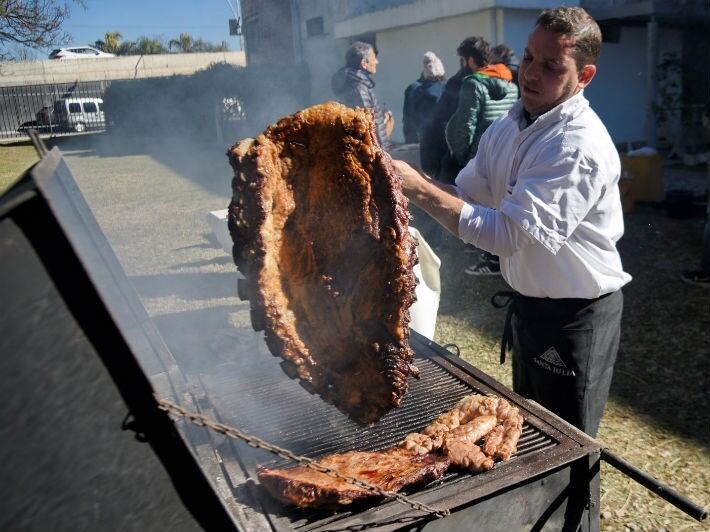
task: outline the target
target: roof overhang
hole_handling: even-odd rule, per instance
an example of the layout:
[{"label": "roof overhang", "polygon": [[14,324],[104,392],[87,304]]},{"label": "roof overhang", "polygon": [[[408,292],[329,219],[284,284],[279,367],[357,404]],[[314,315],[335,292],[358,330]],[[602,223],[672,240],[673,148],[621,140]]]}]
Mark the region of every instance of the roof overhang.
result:
[{"label": "roof overhang", "polygon": [[[335,23],[334,33],[336,38],[346,38],[401,27],[425,23],[439,19],[473,13],[492,8],[500,8],[540,10],[558,5],[558,2],[527,0],[450,0],[444,3],[437,0],[416,0],[410,3],[367,13],[340,21]],[[572,5],[579,5],[578,1],[568,3]]]},{"label": "roof overhang", "polygon": [[613,19],[642,18],[650,18],[655,12],[654,2],[651,0],[598,8],[589,10],[590,14],[598,21]]}]

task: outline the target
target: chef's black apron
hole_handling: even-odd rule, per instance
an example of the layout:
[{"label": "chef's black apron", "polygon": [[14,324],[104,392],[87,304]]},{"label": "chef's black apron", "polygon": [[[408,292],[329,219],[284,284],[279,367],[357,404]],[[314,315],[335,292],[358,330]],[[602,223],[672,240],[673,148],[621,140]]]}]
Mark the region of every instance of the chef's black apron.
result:
[{"label": "chef's black apron", "polygon": [[[623,293],[619,290],[595,299],[557,299],[528,297],[514,292],[499,293],[492,299],[496,307],[509,306],[501,351],[501,362],[505,361],[505,351],[513,344],[513,389],[521,395],[534,400],[591,436],[596,435],[608,395],[619,345],[620,325],[623,306]],[[509,298],[501,303],[500,296]]]}]

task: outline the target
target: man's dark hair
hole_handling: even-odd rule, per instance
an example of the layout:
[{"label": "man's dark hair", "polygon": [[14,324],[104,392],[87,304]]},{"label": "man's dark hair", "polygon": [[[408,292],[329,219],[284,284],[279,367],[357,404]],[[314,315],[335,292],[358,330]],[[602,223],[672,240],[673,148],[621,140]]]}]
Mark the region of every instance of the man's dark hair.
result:
[{"label": "man's dark hair", "polygon": [[367,58],[370,52],[374,52],[374,48],[371,44],[359,41],[355,41],[347,50],[345,58],[347,67],[357,68],[361,68],[362,61]]},{"label": "man's dark hair", "polygon": [[508,65],[514,62],[516,58],[514,52],[511,48],[504,44],[500,44],[495,46],[490,49],[489,58],[489,63],[492,64],[500,63],[503,64]]},{"label": "man's dark hair", "polygon": [[464,39],[457,49],[457,54],[461,57],[465,59],[472,57],[480,68],[489,64],[488,56],[489,58],[490,48],[489,43],[482,38],[473,36]]},{"label": "man's dark hair", "polygon": [[602,39],[601,31],[597,23],[582,7],[559,7],[552,9],[545,9],[539,16],[535,24],[546,30],[573,38],[574,42],[572,53],[579,71],[587,64],[595,64],[600,54]]}]

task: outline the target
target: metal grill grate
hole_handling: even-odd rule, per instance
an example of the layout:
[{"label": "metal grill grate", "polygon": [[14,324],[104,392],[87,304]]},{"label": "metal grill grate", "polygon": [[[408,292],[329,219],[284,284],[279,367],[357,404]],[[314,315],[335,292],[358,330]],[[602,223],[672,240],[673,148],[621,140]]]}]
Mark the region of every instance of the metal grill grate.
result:
[{"label": "metal grill grate", "polygon": [[[373,427],[363,427],[346,418],[342,413],[316,396],[309,395],[294,381],[286,380],[276,364],[249,367],[239,376],[239,384],[235,384],[234,376],[226,372],[210,376],[203,376],[203,387],[221,398],[217,401],[209,400],[219,415],[221,421],[302,455],[313,457],[349,450],[374,450],[396,445],[407,433],[420,430],[442,412],[448,410],[464,395],[485,392],[460,380],[431,359],[417,358],[416,363],[421,373],[421,379],[410,381],[410,388],[400,408],[390,411]],[[551,447],[557,442],[526,423],[516,456]],[[254,457],[262,464],[276,467],[288,465],[283,459],[274,460],[260,452],[256,452]],[[244,463],[252,474],[257,464]]]},{"label": "metal grill grate", "polygon": [[[305,392],[297,381],[285,378],[277,359],[270,356],[247,358],[216,368],[214,372],[200,375],[205,394],[199,404],[213,413],[219,421],[302,455],[315,458],[332,453],[353,450],[376,450],[396,445],[407,433],[421,430],[442,412],[448,410],[463,396],[474,393],[492,393],[505,396],[500,389],[496,390],[451,363],[456,359],[449,357],[438,346],[415,336],[410,343],[417,354],[415,360],[422,378],[410,380],[410,388],[400,407],[389,412],[374,426],[365,427],[356,423],[317,396]],[[249,488],[260,501],[268,513],[288,522],[288,528],[308,530],[317,529],[368,511],[368,506],[355,505],[337,513],[284,507],[266,495],[258,484],[250,482]],[[476,481],[518,475],[522,464],[526,466],[533,455],[545,450],[564,447],[554,437],[526,421],[516,454],[509,461],[497,464],[493,471],[479,475]],[[294,464],[261,450],[253,449],[244,444],[230,441],[242,467],[248,477],[256,479],[256,466],[286,467]],[[436,493],[443,488],[472,480],[471,474],[452,470],[440,480],[416,491],[417,495]]]}]

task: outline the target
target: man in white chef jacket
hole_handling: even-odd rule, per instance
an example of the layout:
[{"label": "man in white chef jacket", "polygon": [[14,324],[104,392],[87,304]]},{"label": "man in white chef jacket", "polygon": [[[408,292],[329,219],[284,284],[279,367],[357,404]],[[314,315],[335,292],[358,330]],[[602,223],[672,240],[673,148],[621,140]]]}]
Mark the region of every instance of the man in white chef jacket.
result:
[{"label": "man in white chef jacket", "polygon": [[589,434],[595,435],[606,403],[618,347],[623,300],[620,288],[632,279],[623,269],[616,245],[624,230],[619,190],[620,160],[610,136],[582,92],[596,75],[596,63],[601,47],[601,32],[596,22],[580,7],[564,7],[542,11],[529,37],[519,71],[521,99],[508,113],[492,124],[482,137],[477,154],[457,176],[454,187],[435,182],[403,161],[394,161],[396,171],[402,176],[404,193],[459,238],[500,257],[502,276],[515,291],[493,298],[497,307],[509,304],[501,351],[501,362],[509,346],[513,347],[513,385],[515,391],[540,403]]}]

